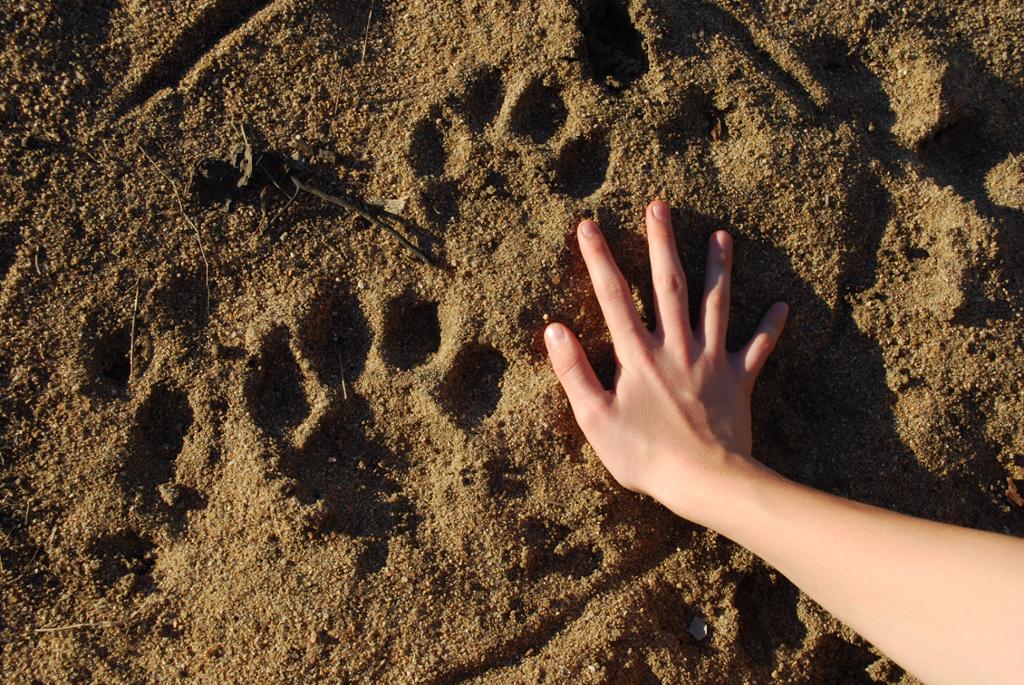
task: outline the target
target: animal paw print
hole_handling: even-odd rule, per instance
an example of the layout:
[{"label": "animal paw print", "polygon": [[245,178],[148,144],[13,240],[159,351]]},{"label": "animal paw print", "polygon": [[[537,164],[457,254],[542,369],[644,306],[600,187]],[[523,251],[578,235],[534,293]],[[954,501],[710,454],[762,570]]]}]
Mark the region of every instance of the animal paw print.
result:
[{"label": "animal paw print", "polygon": [[87,555],[87,565],[95,582],[103,588],[111,588],[126,583],[128,591],[136,591],[144,589],[152,583],[151,573],[156,564],[157,558],[156,546],[150,537],[131,530],[121,530],[96,536],[89,543],[86,549]]},{"label": "animal paw print", "polygon": [[562,148],[555,163],[555,176],[557,188],[570,197],[577,199],[582,199],[594,194],[604,183],[608,171],[610,155],[610,148],[605,134],[601,132],[570,140]]},{"label": "animal paw print", "polygon": [[438,109],[433,109],[426,118],[419,121],[414,128],[410,139],[408,160],[415,173],[421,177],[428,178],[443,174],[447,160],[447,152],[442,132],[440,127],[443,122]]},{"label": "animal paw print", "polygon": [[487,66],[470,77],[465,91],[429,108],[413,127],[408,143],[407,162],[423,185],[421,200],[425,213],[438,224],[448,223],[461,216],[458,187],[461,182],[496,189],[508,177],[520,174],[533,165],[540,165],[550,180],[550,190],[573,199],[583,199],[596,193],[603,185],[608,172],[611,149],[604,129],[575,134],[566,127],[571,119],[558,79],[551,75],[529,77],[517,86],[506,88],[500,70]]},{"label": "animal paw print", "polygon": [[385,362],[399,370],[406,371],[426,363],[440,347],[441,334],[437,303],[419,298],[412,294],[405,294],[391,303],[385,316],[384,331],[381,346],[381,353]]},{"label": "animal paw print", "polygon": [[370,344],[370,330],[355,298],[345,292],[331,290],[312,296],[302,315],[290,322],[279,323],[263,334],[254,355],[249,358],[243,393],[249,415],[260,430],[275,441],[297,447],[305,443],[310,433],[337,404],[335,395],[344,396],[362,371]]},{"label": "animal paw print", "polygon": [[544,145],[553,140],[559,143],[558,152],[551,163],[552,189],[574,199],[582,199],[594,194],[604,183],[609,169],[610,149],[606,132],[601,129],[576,136],[560,136],[569,118],[569,112],[557,80],[549,76],[532,78],[517,94],[509,109],[508,128],[511,133],[527,140],[534,145]]},{"label": "animal paw print", "polygon": [[520,561],[520,569],[531,580],[535,581],[546,576],[557,573],[577,579],[588,577],[599,570],[603,561],[603,553],[598,547],[582,543],[572,543],[571,529],[557,522],[537,517],[529,517],[521,522],[521,538],[523,555]]},{"label": "animal paw print", "polygon": [[622,91],[646,74],[650,67],[642,36],[634,24],[625,0],[591,0],[584,3],[581,11],[582,29],[593,80],[613,91]]},{"label": "animal paw print", "polygon": [[250,357],[243,392],[248,413],[256,427],[275,444],[284,449],[302,449],[318,426],[336,405],[334,395],[346,395],[360,370],[345,364],[344,340],[336,335],[329,340],[311,341],[311,336],[308,319],[293,325],[282,323],[273,327],[261,337],[256,354]]},{"label": "animal paw print", "polygon": [[409,143],[408,161],[417,175],[426,178],[439,177],[446,173],[447,167],[458,160],[457,152],[468,153],[458,148],[483,132],[499,112],[504,98],[504,85],[500,71],[492,67],[484,67],[469,76],[465,92],[457,96],[453,95],[444,103],[436,104],[429,109],[426,116],[414,126]]},{"label": "animal paw print", "polygon": [[[377,442],[369,430],[374,424],[374,409],[354,390],[370,347],[371,333],[355,299],[338,292],[314,297],[303,316],[292,322],[279,324],[264,334],[251,361],[245,391],[248,412],[256,427],[270,440],[274,471],[288,483],[286,490],[304,507],[307,526],[320,537],[338,533],[365,541],[361,564],[374,571],[385,564],[388,539],[410,526],[414,516],[411,506],[400,493],[394,474],[405,469],[399,458]],[[401,359],[407,364],[419,354],[430,354],[421,347]],[[429,318],[429,306],[420,315]]]},{"label": "animal paw print", "polygon": [[473,74],[468,81],[465,97],[455,105],[458,111],[470,129],[475,133],[481,133],[488,126],[498,113],[503,104],[505,87],[501,71],[494,67],[488,66],[480,69]]},{"label": "animal paw print", "polygon": [[258,355],[250,360],[251,374],[247,382],[245,392],[250,416],[265,433],[274,438],[284,438],[297,428],[309,415],[310,407],[303,385],[303,374],[291,346],[291,333],[287,327],[279,326],[272,330],[263,338]]},{"label": "animal paw print", "polygon": [[502,396],[502,382],[508,363],[504,355],[491,345],[472,343],[460,349],[437,391],[437,399],[441,407],[458,427],[464,430],[475,428],[486,418],[493,414]]},{"label": "animal paw print", "polygon": [[509,117],[509,129],[514,134],[528,138],[533,143],[539,145],[547,143],[565,124],[568,118],[568,111],[557,82],[549,77],[539,77],[530,80],[519,93],[511,107]]},{"label": "animal paw print", "polygon": [[130,349],[132,342],[130,324],[118,311],[98,310],[88,316],[83,332],[80,347],[80,357],[85,376],[81,388],[84,393],[98,399],[125,398],[128,389],[129,377],[134,371],[136,378],[140,376],[149,357],[149,341],[141,337],[135,340],[134,355]]},{"label": "animal paw print", "polygon": [[[491,345],[470,343],[459,348],[449,363],[446,356],[438,362],[447,365],[442,374],[442,378],[434,393],[438,405],[461,430],[472,430],[494,413],[502,396],[501,383],[509,363],[504,355]],[[386,364],[398,371],[415,372],[418,368],[431,365],[441,349],[442,334],[437,303],[406,292],[387,305],[380,349],[380,354]]]},{"label": "animal paw print", "polygon": [[501,108],[504,96],[504,85],[500,71],[492,67],[483,67],[464,80],[466,87],[464,91],[430,107],[413,127],[409,138],[406,158],[411,169],[421,183],[419,203],[428,222],[440,230],[459,218],[461,211],[456,180],[472,173],[481,139]]},{"label": "animal paw print", "polygon": [[193,410],[186,393],[171,383],[161,381],[151,388],[148,395],[137,409],[119,476],[122,488],[130,502],[142,513],[164,519],[168,513],[175,514],[171,518],[181,524],[183,512],[198,507],[202,499],[198,492],[176,482],[176,464],[194,420]]}]

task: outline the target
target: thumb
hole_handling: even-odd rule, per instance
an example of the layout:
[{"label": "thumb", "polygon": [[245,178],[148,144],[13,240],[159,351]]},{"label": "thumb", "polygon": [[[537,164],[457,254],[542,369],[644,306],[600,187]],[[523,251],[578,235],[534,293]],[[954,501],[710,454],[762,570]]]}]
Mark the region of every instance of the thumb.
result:
[{"label": "thumb", "polygon": [[593,412],[604,404],[607,394],[597,378],[582,347],[572,332],[564,325],[555,323],[548,326],[544,335],[545,342],[553,369],[565,392],[578,422],[582,425]]}]

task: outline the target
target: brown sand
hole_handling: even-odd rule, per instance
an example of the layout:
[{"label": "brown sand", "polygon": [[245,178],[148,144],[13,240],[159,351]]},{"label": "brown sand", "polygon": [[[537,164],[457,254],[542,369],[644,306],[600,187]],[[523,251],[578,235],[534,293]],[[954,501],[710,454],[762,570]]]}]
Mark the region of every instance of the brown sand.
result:
[{"label": "brown sand", "polygon": [[[583,442],[544,358],[540,335],[545,316],[573,324],[607,373],[612,356],[571,235],[578,217],[600,218],[642,303],[650,300],[641,210],[655,195],[673,203],[685,266],[696,284],[709,232],[726,226],[737,240],[733,344],[740,343],[772,300],[792,303],[791,323],[755,397],[756,456],[787,475],[829,490],[911,513],[993,530],[1024,533],[1024,511],[1007,496],[1007,478],[1023,479],[1024,15],[1020,2],[708,2],[569,0],[487,3],[476,0],[376,0],[364,40],[370,1],[258,0],[12,0],[0,6],[0,288],[1,663],[5,682],[107,682],[620,683],[915,682],[745,550],[615,486]],[[243,119],[259,145],[291,152],[294,138],[340,153],[305,176],[329,191],[406,200],[408,228],[448,269],[422,266],[384,234],[350,213],[304,197],[265,229],[257,201],[225,211],[184,198],[209,264],[209,285],[197,235],[181,215],[170,184],[139,152],[140,144],[182,189],[199,159],[226,154]],[[686,630],[695,614],[708,620],[709,638],[699,643]]]}]

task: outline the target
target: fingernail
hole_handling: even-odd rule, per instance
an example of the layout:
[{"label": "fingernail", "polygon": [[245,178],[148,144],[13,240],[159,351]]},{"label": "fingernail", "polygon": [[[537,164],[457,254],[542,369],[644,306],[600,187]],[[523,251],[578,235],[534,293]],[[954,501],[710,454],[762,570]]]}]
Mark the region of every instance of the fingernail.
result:
[{"label": "fingernail", "polygon": [[670,208],[665,202],[659,200],[652,203],[651,207],[652,213],[656,219],[667,222],[671,219]]},{"label": "fingernail", "polygon": [[592,221],[588,220],[584,220],[580,225],[580,230],[584,236],[589,237],[593,237],[598,235],[598,228],[596,224]]},{"label": "fingernail", "polygon": [[563,329],[560,325],[554,324],[549,326],[548,326],[545,332],[545,336],[550,346],[555,346],[561,343],[565,338],[565,333]]}]

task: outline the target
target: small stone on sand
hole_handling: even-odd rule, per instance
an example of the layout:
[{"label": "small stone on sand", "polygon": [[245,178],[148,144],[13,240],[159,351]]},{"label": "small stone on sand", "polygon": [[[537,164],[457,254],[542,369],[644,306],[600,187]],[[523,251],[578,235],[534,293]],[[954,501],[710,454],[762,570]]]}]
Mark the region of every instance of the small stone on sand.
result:
[{"label": "small stone on sand", "polygon": [[707,637],[708,629],[707,625],[701,616],[695,615],[691,621],[688,628],[688,632],[698,641],[702,641]]}]

